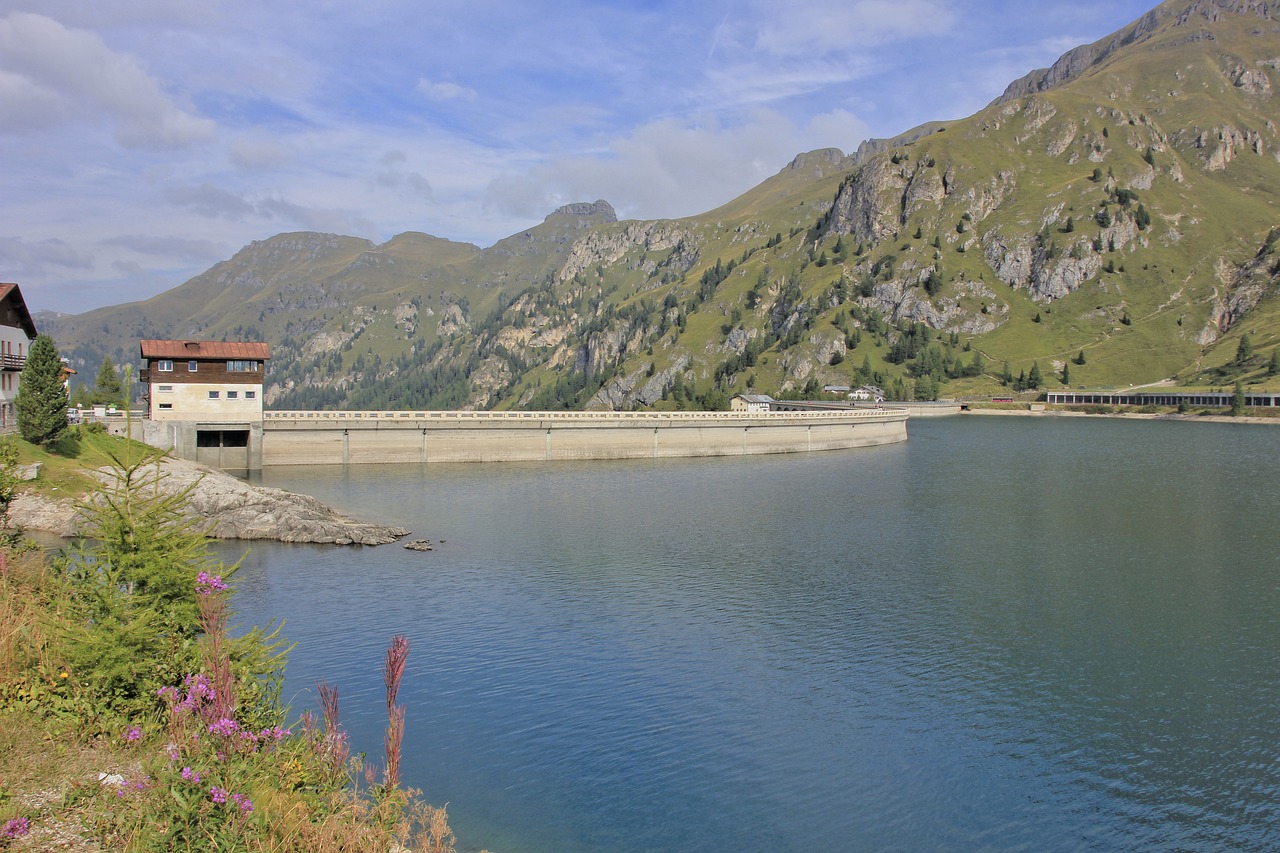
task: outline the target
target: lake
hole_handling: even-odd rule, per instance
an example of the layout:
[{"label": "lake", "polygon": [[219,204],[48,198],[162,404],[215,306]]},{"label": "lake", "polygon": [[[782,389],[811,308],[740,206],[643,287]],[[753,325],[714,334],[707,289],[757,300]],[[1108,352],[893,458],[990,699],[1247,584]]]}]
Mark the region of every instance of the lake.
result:
[{"label": "lake", "polygon": [[[408,705],[403,780],[449,810],[460,848],[500,851],[1273,849],[1280,845],[1280,476],[1280,428],[1266,426],[1103,419],[964,416],[911,422],[905,445],[814,454],[662,461],[268,469],[261,482],[313,495],[357,517],[400,524],[437,543],[434,551],[253,544],[237,579],[237,621],[247,625],[282,616],[293,642],[285,694],[296,713],[315,706],[314,683],[336,683],[354,748],[380,761],[385,718],[380,660],[392,634],[406,633],[412,648],[400,701]],[[234,560],[246,546],[227,542],[219,551]]]}]

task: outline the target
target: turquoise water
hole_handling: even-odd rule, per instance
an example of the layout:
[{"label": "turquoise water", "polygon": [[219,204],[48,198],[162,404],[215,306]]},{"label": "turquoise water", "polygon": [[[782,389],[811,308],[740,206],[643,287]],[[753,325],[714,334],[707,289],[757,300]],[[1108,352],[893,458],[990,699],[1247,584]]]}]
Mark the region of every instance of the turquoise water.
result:
[{"label": "turquoise water", "polygon": [[291,655],[287,691],[297,712],[314,705],[313,685],[321,676],[336,684],[356,749],[380,758],[384,714],[380,665],[389,637],[405,632],[413,643],[401,701],[409,705],[403,777],[436,804],[447,802],[462,848],[500,851],[1273,849],[1280,844],[1280,562],[1277,558],[1279,428],[1253,426],[1102,420],[965,417],[913,422],[905,445],[807,455],[639,462],[284,469],[265,472],[263,482],[313,495],[357,516],[399,523],[440,543],[433,552],[254,544],[240,575],[236,605],[245,624],[281,615],[299,648]]}]

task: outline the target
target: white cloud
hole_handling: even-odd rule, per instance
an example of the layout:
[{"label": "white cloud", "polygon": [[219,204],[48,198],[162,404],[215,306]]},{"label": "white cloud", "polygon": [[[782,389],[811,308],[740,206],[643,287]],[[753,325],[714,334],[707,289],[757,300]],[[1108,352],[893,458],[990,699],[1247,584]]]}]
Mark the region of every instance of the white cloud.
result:
[{"label": "white cloud", "polygon": [[420,79],[416,86],[417,91],[429,99],[439,101],[459,99],[474,100],[478,93],[473,89],[449,82],[434,82],[424,79]]},{"label": "white cloud", "polygon": [[710,119],[704,124],[691,124],[668,118],[647,124],[614,141],[599,153],[572,155],[541,164],[522,175],[506,175],[490,184],[487,203],[514,215],[544,214],[564,203],[602,198],[611,202],[623,218],[665,218],[687,216],[717,207],[781,170],[799,152],[824,147],[838,147],[848,152],[865,137],[866,124],[843,109],[826,113],[799,127],[774,110],[756,109],[742,122],[726,127]]},{"label": "white cloud", "polygon": [[80,270],[92,268],[93,256],[89,253],[74,247],[59,239],[50,239],[34,241],[13,237],[0,237],[0,265],[4,268],[6,277],[40,276],[59,269],[63,270],[72,269]]},{"label": "white cloud", "polygon": [[955,16],[946,0],[803,0],[789,3],[763,2],[755,4],[755,15],[745,18],[755,21],[754,47],[776,56],[789,57],[844,52],[868,45],[942,33],[952,26]]},{"label": "white cloud", "polygon": [[69,29],[51,18],[31,13],[14,13],[0,20],[0,127],[26,131],[76,121],[88,117],[111,122],[118,143],[129,148],[181,146],[211,138],[215,129],[214,123],[176,105],[154,78],[148,75],[133,57],[113,51],[93,32]]},{"label": "white cloud", "polygon": [[229,152],[230,162],[237,168],[248,171],[263,171],[276,168],[286,163],[289,159],[289,153],[285,146],[276,141],[264,138],[259,139],[239,138],[232,141]]}]

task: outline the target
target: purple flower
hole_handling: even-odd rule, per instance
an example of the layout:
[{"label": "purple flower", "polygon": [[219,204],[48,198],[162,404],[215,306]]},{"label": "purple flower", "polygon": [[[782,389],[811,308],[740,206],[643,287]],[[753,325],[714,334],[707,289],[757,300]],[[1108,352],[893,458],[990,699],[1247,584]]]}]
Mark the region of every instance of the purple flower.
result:
[{"label": "purple flower", "polygon": [[279,726],[274,726],[269,728],[265,728],[257,734],[257,739],[265,741],[271,740],[278,742],[292,735],[291,729],[284,729]]},{"label": "purple flower", "polygon": [[29,825],[27,817],[18,817],[9,820],[0,832],[0,838],[15,838],[25,836],[29,833]]},{"label": "purple flower", "polygon": [[124,738],[125,741],[131,743],[139,741],[142,737],[142,732],[141,728],[137,726],[133,726],[125,733]]},{"label": "purple flower", "polygon": [[232,795],[232,799],[238,804],[242,812],[248,813],[253,811],[253,805],[250,799],[245,795],[238,793]]},{"label": "purple flower", "polygon": [[208,725],[208,732],[228,737],[233,736],[240,731],[238,723],[235,720],[227,718],[222,718],[215,722]]},{"label": "purple flower", "polygon": [[184,767],[181,772],[181,778],[185,781],[197,784],[201,781],[201,773],[194,771],[189,767]]},{"label": "purple flower", "polygon": [[206,572],[202,571],[198,573],[196,580],[196,589],[198,594],[205,595],[210,595],[214,593],[224,591],[229,588],[223,581],[221,575],[211,575]]},{"label": "purple flower", "polygon": [[227,799],[227,794],[226,790],[214,785],[210,790],[211,799],[218,804],[224,804]]}]

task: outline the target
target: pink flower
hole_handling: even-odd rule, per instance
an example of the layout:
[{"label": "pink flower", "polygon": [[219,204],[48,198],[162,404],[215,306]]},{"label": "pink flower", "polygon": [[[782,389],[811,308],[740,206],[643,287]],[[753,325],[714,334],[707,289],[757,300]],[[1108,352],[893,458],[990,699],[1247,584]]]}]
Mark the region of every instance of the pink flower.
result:
[{"label": "pink flower", "polygon": [[131,743],[139,741],[142,737],[142,732],[141,728],[137,726],[133,726],[125,733],[124,738],[125,741]]},{"label": "pink flower", "polygon": [[0,831],[0,838],[15,838],[25,836],[29,833],[29,823],[27,817],[18,817],[9,820]]},{"label": "pink flower", "polygon": [[208,725],[208,732],[228,737],[233,736],[240,731],[238,724],[234,719],[224,718]]},{"label": "pink flower", "polygon": [[227,794],[226,790],[214,785],[210,790],[211,799],[218,804],[224,804],[227,799]]},{"label": "pink flower", "polygon": [[253,811],[253,805],[250,799],[246,796],[240,793],[232,794],[232,799],[238,804],[242,812],[248,813]]},{"label": "pink flower", "polygon": [[181,772],[181,778],[185,781],[191,782],[198,785],[201,780],[201,773],[194,771],[189,767],[184,767]]}]

